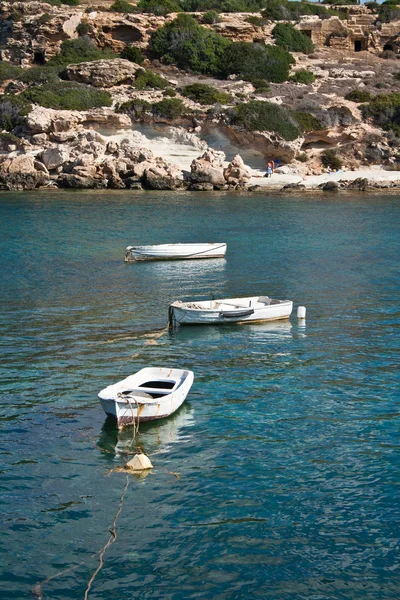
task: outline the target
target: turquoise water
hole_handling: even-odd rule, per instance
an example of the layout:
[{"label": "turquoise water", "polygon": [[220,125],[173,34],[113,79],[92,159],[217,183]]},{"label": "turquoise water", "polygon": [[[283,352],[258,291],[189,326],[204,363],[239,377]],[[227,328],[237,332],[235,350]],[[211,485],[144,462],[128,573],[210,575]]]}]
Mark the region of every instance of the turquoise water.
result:
[{"label": "turquoise water", "polygon": [[[400,586],[399,391],[400,204],[397,197],[373,195],[293,198],[237,195],[111,192],[5,194],[0,197],[1,290],[0,300],[1,404],[0,418],[2,551],[1,586],[3,598],[81,599],[96,568],[127,481],[125,474],[116,471],[138,444],[150,455],[155,467],[147,477],[130,477],[117,525],[117,538],[104,554],[104,563],[87,596],[93,600],[130,599],[231,599],[270,598],[274,600],[398,599]],[[129,430],[119,433],[107,424],[96,396],[100,389],[147,365],[187,367],[195,372],[195,382],[183,408],[168,420],[143,426],[135,443]],[[169,301],[215,297],[266,294],[307,306],[307,324],[299,325],[294,312],[290,323],[179,329],[171,334],[164,331]],[[175,241],[227,241],[227,260],[123,264],[126,245]]]}]

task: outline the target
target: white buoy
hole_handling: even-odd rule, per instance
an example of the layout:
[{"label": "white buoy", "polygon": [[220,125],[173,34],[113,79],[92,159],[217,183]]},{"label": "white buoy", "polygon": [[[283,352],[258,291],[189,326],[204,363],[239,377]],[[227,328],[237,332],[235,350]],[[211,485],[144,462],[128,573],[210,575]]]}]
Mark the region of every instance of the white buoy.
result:
[{"label": "white buoy", "polygon": [[297,318],[300,319],[305,319],[306,317],[306,307],[304,306],[299,306],[297,310]]},{"label": "white buoy", "polygon": [[145,454],[141,453],[135,455],[131,460],[126,463],[125,468],[135,471],[141,471],[153,468],[153,466],[149,458]]}]

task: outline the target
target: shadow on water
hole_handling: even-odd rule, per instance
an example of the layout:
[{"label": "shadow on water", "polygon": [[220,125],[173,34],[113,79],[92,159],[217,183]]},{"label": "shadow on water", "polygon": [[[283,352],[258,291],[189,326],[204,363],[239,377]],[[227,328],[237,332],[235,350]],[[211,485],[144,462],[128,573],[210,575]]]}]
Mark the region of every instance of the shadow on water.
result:
[{"label": "shadow on water", "polygon": [[185,402],[173,415],[167,418],[148,422],[139,425],[139,430],[135,437],[134,427],[127,427],[122,430],[118,430],[115,421],[108,417],[103,424],[97,446],[105,453],[114,457],[119,457],[128,455],[135,452],[138,446],[147,454],[162,453],[169,452],[171,444],[182,442],[186,442],[190,437],[190,433],[180,431],[184,428],[195,426],[194,410],[190,403]]}]

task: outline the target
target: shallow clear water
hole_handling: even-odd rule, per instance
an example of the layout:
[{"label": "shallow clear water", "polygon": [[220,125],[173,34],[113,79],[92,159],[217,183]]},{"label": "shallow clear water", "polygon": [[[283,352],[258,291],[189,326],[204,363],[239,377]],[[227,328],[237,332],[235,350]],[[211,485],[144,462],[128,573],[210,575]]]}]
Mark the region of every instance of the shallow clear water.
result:
[{"label": "shallow clear water", "polygon": [[[155,469],[145,477],[131,477],[117,525],[117,538],[104,555],[104,565],[94,581],[88,598],[106,600],[117,598],[166,599],[395,599],[399,597],[400,490],[399,485],[399,307],[400,205],[397,197],[373,195],[293,198],[237,195],[111,192],[76,193],[49,192],[0,196],[1,293],[0,297],[1,409],[0,419],[2,548],[1,591],[8,600],[33,596],[58,600],[82,598],[113,522],[126,481],[125,475],[114,471],[136,447],[130,430],[120,433],[107,424],[96,396],[100,389],[148,365],[187,367],[195,372],[195,382],[183,408],[168,420],[143,426],[136,442],[151,456]],[[298,324],[294,311],[290,322],[241,326],[182,328],[172,334],[164,332],[170,300],[203,297],[267,294],[307,306],[306,326]],[[123,264],[126,245],[175,241],[227,241],[227,260]]]}]

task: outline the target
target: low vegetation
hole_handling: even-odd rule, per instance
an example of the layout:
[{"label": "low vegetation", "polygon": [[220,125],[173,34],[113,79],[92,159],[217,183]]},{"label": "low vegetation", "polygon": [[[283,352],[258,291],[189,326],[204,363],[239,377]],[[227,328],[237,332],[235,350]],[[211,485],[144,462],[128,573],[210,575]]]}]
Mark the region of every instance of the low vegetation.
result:
[{"label": "low vegetation", "polygon": [[47,108],[63,110],[80,110],[80,111],[103,107],[111,106],[112,102],[111,95],[106,91],[73,82],[60,81],[58,84],[47,84],[28,88],[18,97]]},{"label": "low vegetation", "polygon": [[334,149],[329,149],[324,151],[321,155],[321,162],[324,167],[335,171],[341,169],[343,164],[342,160]]},{"label": "low vegetation", "polygon": [[116,54],[108,49],[104,50],[100,50],[93,41],[86,37],[82,37],[75,39],[67,40],[62,43],[60,52],[51,59],[48,63],[49,66],[65,66],[69,64],[74,64],[108,58],[116,58]]},{"label": "low vegetation", "polygon": [[140,65],[144,63],[145,58],[140,48],[139,48],[135,46],[126,46],[123,50],[120,55],[121,58],[128,60],[132,62]]},{"label": "low vegetation", "polygon": [[185,111],[185,107],[181,99],[177,98],[165,98],[157,103],[153,104],[152,109],[153,115],[164,118],[170,120],[176,119],[182,116]]},{"label": "low vegetation", "polygon": [[311,71],[305,70],[300,70],[293,73],[295,74],[288,79],[296,83],[305,84],[307,85],[313,83],[315,80],[315,75]]},{"label": "low vegetation", "polygon": [[362,111],[364,119],[371,119],[375,125],[377,125],[388,131],[393,131],[396,135],[400,135],[400,92],[394,92],[387,94],[379,94],[370,100],[370,102],[362,106]]},{"label": "low vegetation", "polygon": [[288,79],[290,68],[295,62],[293,56],[288,52],[282,48],[271,45],[265,45],[243,42],[231,43],[226,49],[223,55],[223,59],[220,66],[220,74],[225,77],[232,74],[235,74],[248,81],[263,79],[269,82],[282,83]]},{"label": "low vegetation", "polygon": [[135,88],[139,90],[152,89],[158,89],[163,90],[170,86],[169,82],[165,79],[150,70],[145,70],[144,72],[140,72],[137,76],[134,84]]},{"label": "low vegetation", "polygon": [[198,83],[188,85],[182,88],[182,95],[191,99],[203,105],[209,105],[217,103],[226,104],[230,102],[232,98],[228,93],[222,92],[213,87],[209,85]]},{"label": "low vegetation", "polygon": [[277,45],[280,46],[286,50],[294,52],[299,52],[309,54],[314,51],[314,45],[309,37],[304,34],[289,23],[278,23],[271,32]]},{"label": "low vegetation", "polygon": [[276,133],[286,140],[291,141],[295,139],[301,135],[300,127],[288,109],[273,103],[261,101],[251,101],[248,103],[239,105],[230,112],[231,120],[234,124],[239,125],[250,131],[268,131]]},{"label": "low vegetation", "polygon": [[10,132],[11,131],[18,126],[23,124],[26,116],[32,108],[30,102],[20,96],[10,95],[4,95],[6,94],[0,96],[0,129]]},{"label": "low vegetation", "polygon": [[125,0],[115,0],[115,2],[111,5],[110,10],[114,12],[124,13],[136,13],[137,11],[136,7],[131,4]]},{"label": "low vegetation", "polygon": [[345,99],[351,101],[359,103],[363,103],[368,102],[372,99],[372,95],[369,91],[356,89],[345,95]]}]

